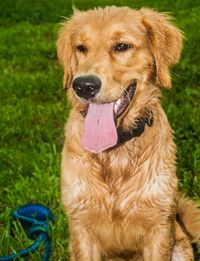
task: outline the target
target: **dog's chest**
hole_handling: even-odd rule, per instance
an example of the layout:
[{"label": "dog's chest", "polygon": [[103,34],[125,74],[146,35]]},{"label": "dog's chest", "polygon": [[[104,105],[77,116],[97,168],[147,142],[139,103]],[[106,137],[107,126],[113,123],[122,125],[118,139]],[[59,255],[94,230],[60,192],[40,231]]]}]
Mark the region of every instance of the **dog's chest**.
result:
[{"label": "dog's chest", "polygon": [[148,204],[145,204],[146,198],[150,198],[151,191],[154,187],[145,183],[145,191],[148,191],[148,195],[143,193],[142,187],[144,187],[145,180],[142,176],[146,176],[146,170],[149,166],[140,166],[140,173],[138,173],[138,168],[130,167],[131,160],[127,158],[126,163],[122,169],[121,165],[121,170],[112,168],[111,164],[107,169],[104,164],[101,169],[105,170],[99,176],[97,173],[89,172],[87,176],[77,177],[68,187],[64,188],[64,196],[68,210],[69,215],[77,215],[79,219],[82,212],[84,213],[83,217],[86,223],[91,224],[91,219],[100,224],[108,222],[117,223],[127,222],[125,220],[133,220],[144,215],[143,211],[144,207],[148,210]]},{"label": "dog's chest", "polygon": [[112,249],[118,249],[122,251],[125,249],[133,249],[132,245],[129,246],[130,242],[138,242],[138,246],[144,236],[148,226],[150,226],[150,222],[148,219],[148,215],[152,216],[149,211],[147,216],[148,206],[146,207],[144,213],[144,203],[143,201],[134,190],[134,186],[129,186],[130,180],[122,180],[118,179],[112,182],[93,179],[89,178],[84,180],[77,180],[77,183],[73,185],[73,192],[71,189],[71,195],[74,194],[74,198],[69,205],[68,210],[69,215],[78,220],[84,227],[88,227],[93,239],[96,239],[103,249],[107,252],[112,251]]}]

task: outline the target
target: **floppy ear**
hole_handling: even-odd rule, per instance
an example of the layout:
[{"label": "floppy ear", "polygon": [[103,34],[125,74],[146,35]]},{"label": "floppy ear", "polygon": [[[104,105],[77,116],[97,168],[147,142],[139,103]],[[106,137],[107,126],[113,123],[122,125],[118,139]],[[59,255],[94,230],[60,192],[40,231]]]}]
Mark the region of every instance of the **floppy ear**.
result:
[{"label": "floppy ear", "polygon": [[71,21],[66,21],[62,26],[59,35],[56,45],[57,49],[57,55],[60,62],[63,65],[64,69],[64,87],[67,88],[69,87],[73,78],[74,56],[73,58],[72,36],[73,32],[73,25]]},{"label": "floppy ear", "polygon": [[158,13],[150,9],[143,8],[139,11],[141,11],[143,18],[143,23],[146,27],[148,40],[150,49],[154,57],[155,61],[157,75],[156,76],[156,82],[157,84],[166,88],[171,88],[171,80],[169,72],[169,66],[177,63],[179,59],[182,46],[182,32],[177,28],[170,23],[171,17],[165,14]]}]

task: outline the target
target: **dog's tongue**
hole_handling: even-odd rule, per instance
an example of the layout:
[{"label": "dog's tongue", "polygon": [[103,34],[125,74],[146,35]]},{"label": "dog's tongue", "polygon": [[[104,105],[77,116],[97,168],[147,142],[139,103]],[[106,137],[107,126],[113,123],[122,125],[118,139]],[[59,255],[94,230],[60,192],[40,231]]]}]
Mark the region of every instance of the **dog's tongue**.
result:
[{"label": "dog's tongue", "polygon": [[82,142],[83,148],[89,151],[94,153],[98,153],[103,151],[117,144],[117,141],[118,137],[114,119],[114,102],[110,103],[102,104],[97,104],[91,103],[89,106],[87,114],[85,118],[84,127],[83,137]]}]

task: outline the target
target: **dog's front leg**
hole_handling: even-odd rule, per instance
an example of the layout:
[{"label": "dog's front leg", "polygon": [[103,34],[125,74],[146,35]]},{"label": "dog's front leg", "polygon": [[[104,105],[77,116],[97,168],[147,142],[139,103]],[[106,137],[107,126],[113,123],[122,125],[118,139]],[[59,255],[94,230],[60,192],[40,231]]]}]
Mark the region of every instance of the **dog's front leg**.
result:
[{"label": "dog's front leg", "polygon": [[[88,177],[91,173],[91,165],[85,157],[84,159],[84,154],[80,155],[74,153],[67,149],[67,145],[65,144],[63,149],[62,156],[61,170],[62,174],[61,182],[62,200],[65,209],[68,216],[69,223],[70,237],[70,261],[101,261],[101,254],[97,247],[88,230],[90,227],[90,223],[89,218],[91,215],[90,213],[92,210],[91,204],[92,206],[94,200],[90,193],[92,194],[88,184]],[[96,190],[96,180],[94,180],[94,187]],[[93,175],[89,182],[92,183],[91,179],[96,175]]]},{"label": "dog's front leg", "polygon": [[78,226],[77,224],[73,224],[73,223],[69,221],[70,225],[70,261],[102,261],[101,253],[100,252],[95,244],[90,240],[89,235],[86,229],[83,228]]},{"label": "dog's front leg", "polygon": [[146,242],[143,254],[143,257],[144,261],[171,261],[173,248],[175,242],[175,238],[173,226],[172,223],[170,228],[170,225],[166,223],[166,225],[157,226],[147,237],[145,241]]}]

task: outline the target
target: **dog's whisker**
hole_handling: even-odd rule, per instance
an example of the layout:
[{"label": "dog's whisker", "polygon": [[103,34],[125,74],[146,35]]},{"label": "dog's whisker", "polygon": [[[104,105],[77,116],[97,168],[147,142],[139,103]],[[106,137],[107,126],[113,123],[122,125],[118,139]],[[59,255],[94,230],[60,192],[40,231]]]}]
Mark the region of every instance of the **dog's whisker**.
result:
[{"label": "dog's whisker", "polygon": [[126,88],[122,86],[119,87],[121,90],[122,88],[123,94],[121,95],[125,94],[127,98],[129,103],[131,102],[131,100],[128,92]]}]

